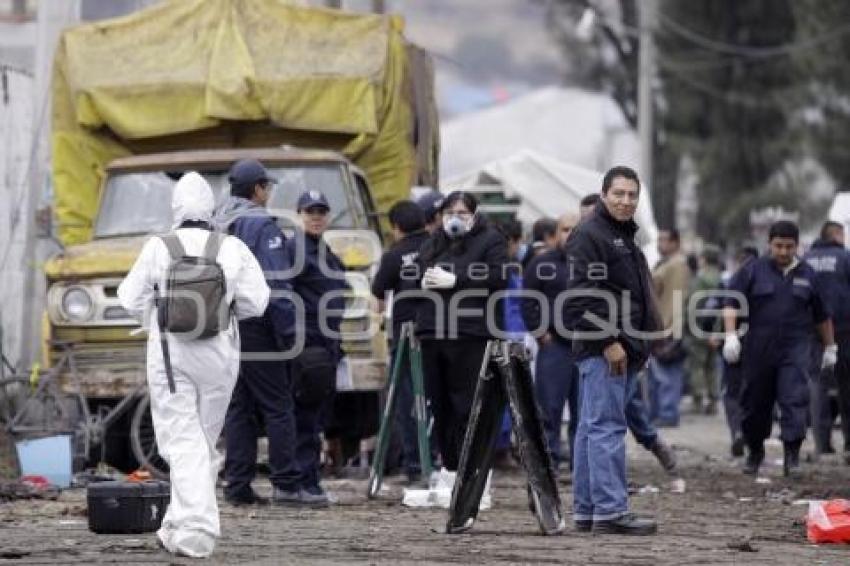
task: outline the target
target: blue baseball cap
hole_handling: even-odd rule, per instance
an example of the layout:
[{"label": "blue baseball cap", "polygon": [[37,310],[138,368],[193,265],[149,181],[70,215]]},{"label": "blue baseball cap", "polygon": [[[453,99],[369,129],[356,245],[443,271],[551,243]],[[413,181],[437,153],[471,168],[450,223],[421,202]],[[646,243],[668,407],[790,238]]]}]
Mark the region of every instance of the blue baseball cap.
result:
[{"label": "blue baseball cap", "polygon": [[243,159],[238,161],[231,167],[228,177],[231,185],[246,186],[252,186],[258,183],[278,183],[275,179],[269,176],[268,172],[264,166],[256,159]]},{"label": "blue baseball cap", "polygon": [[423,210],[427,222],[431,222],[436,214],[440,209],[444,198],[443,194],[436,190],[431,190],[417,199],[416,204]]},{"label": "blue baseball cap", "polygon": [[327,199],[322,192],[315,190],[307,190],[300,195],[297,204],[297,212],[311,208],[321,207],[330,210],[330,207]]}]

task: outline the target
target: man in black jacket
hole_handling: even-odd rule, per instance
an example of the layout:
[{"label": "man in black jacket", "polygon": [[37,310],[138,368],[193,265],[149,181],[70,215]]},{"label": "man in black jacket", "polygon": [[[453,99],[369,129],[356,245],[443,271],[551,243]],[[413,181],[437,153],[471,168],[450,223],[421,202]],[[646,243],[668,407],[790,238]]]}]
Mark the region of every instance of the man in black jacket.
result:
[{"label": "man in black jacket", "polygon": [[[429,235],[425,228],[425,213],[415,202],[406,200],[396,203],[389,211],[388,216],[395,243],[382,257],[372,285],[372,294],[380,301],[379,307],[382,312],[385,308],[390,313],[392,333],[390,339],[393,360],[399,341],[402,323],[415,321],[417,299],[412,297],[395,299],[400,293],[409,292],[417,293],[415,271],[420,248]],[[410,359],[404,359],[401,365],[398,387],[398,400],[396,418],[397,425],[402,432],[403,455],[402,462],[411,483],[418,481],[421,473],[418,451],[416,422],[413,416],[413,391],[410,370]],[[388,306],[384,303],[388,300],[393,302]]]},{"label": "man in black jacket", "polygon": [[575,444],[574,471],[574,518],[577,530],[603,533],[644,535],[656,533],[656,523],[640,518],[628,511],[625,451],[626,416],[625,407],[627,384],[646,363],[648,358],[647,334],[657,329],[658,323],[651,293],[651,281],[646,259],[634,241],[638,227],[634,221],[640,190],[637,174],[627,167],[614,167],[604,176],[600,202],[595,213],[577,226],[565,249],[568,266],[568,289],[574,294],[565,303],[564,317],[567,328],[573,329],[573,350],[579,363],[581,402]]}]

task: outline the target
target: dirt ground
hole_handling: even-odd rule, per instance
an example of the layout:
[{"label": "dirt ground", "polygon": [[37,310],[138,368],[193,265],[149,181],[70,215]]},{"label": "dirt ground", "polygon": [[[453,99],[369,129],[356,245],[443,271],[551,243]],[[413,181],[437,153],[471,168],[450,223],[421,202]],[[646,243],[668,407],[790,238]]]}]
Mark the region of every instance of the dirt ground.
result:
[{"label": "dirt ground", "polygon": [[[768,464],[758,482],[739,473],[740,463],[730,459],[723,417],[684,416],[681,428],[663,430],[664,437],[675,445],[687,487],[684,494],[672,492],[670,481],[648,453],[629,442],[630,481],[636,489],[631,499],[634,510],[655,515],[661,525],[658,536],[641,538],[577,534],[570,529],[560,537],[542,537],[528,509],[523,477],[518,471],[494,475],[493,508],[483,513],[471,532],[461,535],[442,535],[447,511],[403,508],[400,503],[401,487],[392,484],[380,500],[370,501],[365,497],[365,482],[348,480],[328,481],[327,486],[340,501],[329,510],[300,511],[269,508],[247,510],[222,505],[223,537],[210,564],[444,564],[448,563],[507,564],[541,563],[677,565],[681,564],[850,564],[850,546],[814,546],[806,542],[804,523],[807,499],[850,497],[850,469],[834,457],[805,465],[805,478],[795,483],[781,478],[781,448],[775,440],[768,446]],[[184,564],[192,561],[173,558],[158,549],[152,535],[93,535],[86,527],[84,490],[67,490],[56,502],[28,501],[0,504],[0,563],[31,564]],[[570,485],[562,483],[562,499],[567,510],[571,503]],[[269,491],[268,483],[260,482],[259,489]]]}]

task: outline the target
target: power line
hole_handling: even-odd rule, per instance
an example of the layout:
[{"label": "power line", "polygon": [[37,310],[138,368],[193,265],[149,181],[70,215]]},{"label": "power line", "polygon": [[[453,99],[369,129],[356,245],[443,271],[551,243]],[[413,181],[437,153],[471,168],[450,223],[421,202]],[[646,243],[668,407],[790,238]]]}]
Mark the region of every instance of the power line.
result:
[{"label": "power line", "polygon": [[834,29],[809,39],[771,46],[758,47],[727,43],[707,37],[687,27],[659,10],[658,17],[660,22],[671,31],[705,49],[728,55],[758,59],[764,59],[788,55],[815,48],[839,38],[850,33],[850,23],[844,24]]}]

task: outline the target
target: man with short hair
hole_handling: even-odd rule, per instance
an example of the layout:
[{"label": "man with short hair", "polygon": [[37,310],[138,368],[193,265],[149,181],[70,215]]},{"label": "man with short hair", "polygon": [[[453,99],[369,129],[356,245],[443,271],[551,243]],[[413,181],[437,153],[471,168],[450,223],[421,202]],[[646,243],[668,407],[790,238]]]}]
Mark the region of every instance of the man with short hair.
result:
[{"label": "man with short hair", "polygon": [[[625,412],[628,383],[645,364],[648,357],[647,333],[657,330],[658,324],[650,290],[651,280],[645,257],[634,241],[638,227],[634,220],[640,192],[638,175],[631,168],[619,166],[608,171],[603,178],[601,200],[594,213],[578,225],[567,242],[565,250],[570,272],[567,289],[577,293],[564,304],[564,319],[567,327],[573,330],[573,351],[578,361],[581,396],[578,429],[576,433],[573,481],[575,523],[577,530],[612,534],[647,535],[656,533],[656,522],[629,513],[625,450],[626,417]],[[611,304],[616,304],[616,311],[611,311]]]},{"label": "man with short hair", "polygon": [[244,159],[235,163],[230,170],[231,195],[217,211],[215,219],[218,228],[237,237],[249,247],[263,269],[267,282],[274,293],[264,315],[239,322],[239,329],[242,342],[240,372],[228,411],[225,427],[226,460],[225,465],[225,500],[234,505],[266,504],[269,500],[258,495],[250,485],[256,475],[258,437],[263,433],[257,421],[257,413],[261,414],[269,446],[270,480],[273,486],[273,503],[281,505],[300,505],[306,502],[298,490],[298,469],[295,457],[295,417],[289,364],[280,358],[280,353],[292,345],[295,332],[295,317],[292,302],[280,294],[293,291],[289,281],[280,277],[291,266],[283,252],[285,237],[266,208],[275,181],[258,160]]},{"label": "man with short hair", "polygon": [[597,193],[593,193],[584,196],[580,202],[579,215],[581,220],[584,220],[588,217],[595,211],[597,206],[601,199],[600,195]]},{"label": "man with short hair", "polygon": [[821,372],[817,364],[822,349],[815,347],[815,365],[812,369],[812,424],[817,454],[834,452],[831,442],[831,432],[834,419],[830,401],[830,389],[837,388],[837,402],[843,436],[843,454],[845,463],[850,464],[850,253],[844,248],[845,236],[843,224],[828,220],[822,227],[819,240],[815,241],[804,259],[816,272],[816,280],[822,289],[832,315],[838,352],[838,360],[833,372]]},{"label": "man with short hair", "polygon": [[444,195],[435,189],[431,189],[415,201],[418,206],[422,209],[425,217],[425,228],[428,233],[432,234],[442,226],[442,218],[441,207]]},{"label": "man with short hair", "polygon": [[[394,241],[393,245],[382,257],[372,285],[372,293],[379,301],[379,310],[391,312],[391,360],[395,358],[403,323],[415,321],[418,300],[414,298],[395,298],[401,292],[416,291],[418,251],[428,236],[425,226],[425,214],[417,204],[406,199],[397,203],[390,208],[388,215]],[[413,415],[414,401],[409,359],[403,359],[401,366],[398,384],[398,395],[396,421],[402,433],[402,462],[410,484],[420,481],[421,471],[418,450],[416,422]],[[384,305],[387,300],[391,300],[390,305]]]},{"label": "man with short hair", "polygon": [[557,297],[567,288],[568,268],[564,249],[568,239],[578,222],[578,214],[568,212],[559,219],[556,231],[560,240],[557,246],[534,257],[525,269],[523,277],[524,290],[542,293],[546,299],[545,304],[526,296],[522,302],[522,313],[526,328],[530,331],[539,331],[545,312],[548,325],[537,338],[539,347],[535,362],[535,387],[537,399],[541,409],[549,449],[557,469],[562,459],[561,440],[561,425],[565,403],[569,403],[570,420],[568,430],[569,449],[572,463],[573,442],[578,423],[578,371],[569,339],[559,332],[553,316]]},{"label": "man with short hair", "polygon": [[673,334],[655,343],[650,361],[650,386],[651,414],[656,420],[658,426],[679,426],[679,410],[684,380],[686,352],[682,340],[682,332],[684,328],[684,302],[690,283],[691,272],[688,266],[686,257],[681,251],[680,235],[676,229],[668,228],[659,231],[658,248],[661,260],[653,272],[652,277],[664,331]]},{"label": "man with short hair", "polygon": [[739,298],[727,296],[723,313],[726,336],[722,354],[729,364],[741,361],[743,378],[741,391],[742,431],[749,450],[743,473],[756,475],[764,458],[764,440],[769,437],[773,423],[774,405],[779,404],[781,435],[784,451],[783,471],[786,477],[798,477],[800,473],[799,451],[806,434],[808,399],[808,377],[813,333],[817,331],[825,348],[819,366],[824,369],[833,369],[837,360],[837,350],[828,306],[814,270],[808,263],[800,261],[796,255],[799,239],[799,229],[792,221],[778,221],[769,228],[770,255],[749,262],[733,276],[729,289],[743,295],[748,312],[748,329],[742,345],[737,328],[741,306]]}]

